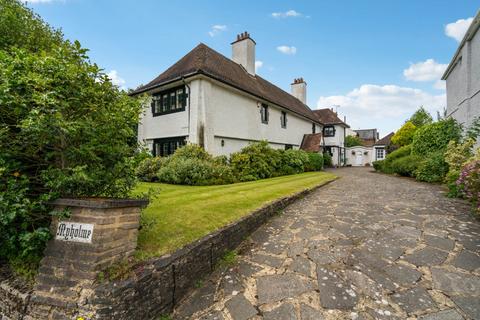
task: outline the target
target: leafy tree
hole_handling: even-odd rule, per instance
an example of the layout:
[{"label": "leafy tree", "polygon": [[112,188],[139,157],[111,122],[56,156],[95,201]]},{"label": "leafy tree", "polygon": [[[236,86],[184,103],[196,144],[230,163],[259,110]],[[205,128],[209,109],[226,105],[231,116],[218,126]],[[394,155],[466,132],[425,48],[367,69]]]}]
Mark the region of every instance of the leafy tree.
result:
[{"label": "leafy tree", "polygon": [[426,156],[437,151],[445,151],[450,141],[454,141],[458,142],[460,139],[462,130],[460,126],[454,119],[450,118],[445,120],[441,120],[424,126],[418,129],[414,134],[412,146],[412,154]]},{"label": "leafy tree", "polygon": [[409,144],[413,141],[413,137],[417,128],[411,121],[407,121],[394,135],[391,139],[391,141],[394,145],[399,146],[404,146]]},{"label": "leafy tree", "polygon": [[362,145],[362,140],[357,136],[346,136],[345,139],[345,147],[349,147],[360,146]]},{"label": "leafy tree", "polygon": [[73,43],[63,40],[61,33],[51,28],[19,1],[0,0],[0,242],[0,260],[7,260],[13,265],[35,264],[39,259],[45,243],[49,236],[48,228],[50,221],[48,201],[61,196],[97,196],[126,197],[135,183],[134,168],[138,147],[136,141],[135,130],[141,109],[141,102],[130,97],[113,84],[97,65],[91,63],[84,48],[77,42]]},{"label": "leafy tree", "polygon": [[423,106],[421,106],[410,118],[407,122],[411,122],[413,124],[418,128],[431,123],[433,122],[433,119],[429,112],[425,110]]},{"label": "leafy tree", "polygon": [[480,136],[480,117],[476,117],[472,122],[470,126],[468,127],[467,132],[467,137],[475,140],[479,138]]}]

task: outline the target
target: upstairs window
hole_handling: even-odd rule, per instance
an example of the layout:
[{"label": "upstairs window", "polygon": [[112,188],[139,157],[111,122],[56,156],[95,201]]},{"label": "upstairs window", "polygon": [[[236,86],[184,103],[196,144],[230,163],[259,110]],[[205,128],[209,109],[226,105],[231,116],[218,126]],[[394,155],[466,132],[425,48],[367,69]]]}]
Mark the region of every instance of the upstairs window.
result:
[{"label": "upstairs window", "polygon": [[151,105],[152,111],[153,116],[157,116],[161,115],[175,112],[184,111],[186,106],[187,96],[184,85],[183,87],[179,87],[163,91],[152,95],[152,101]]},{"label": "upstairs window", "polygon": [[261,107],[261,122],[265,124],[268,124],[269,116],[268,105],[264,104],[262,104]]},{"label": "upstairs window", "polygon": [[280,117],[281,122],[281,126],[282,128],[286,128],[287,126],[287,113],[284,111],[282,111],[281,114],[281,119]]},{"label": "upstairs window", "polygon": [[316,127],[315,123],[312,123],[312,134],[315,134],[316,132]]},{"label": "upstairs window", "polygon": [[334,137],[335,135],[335,130],[334,126],[325,126],[323,130],[323,133],[324,137]]}]

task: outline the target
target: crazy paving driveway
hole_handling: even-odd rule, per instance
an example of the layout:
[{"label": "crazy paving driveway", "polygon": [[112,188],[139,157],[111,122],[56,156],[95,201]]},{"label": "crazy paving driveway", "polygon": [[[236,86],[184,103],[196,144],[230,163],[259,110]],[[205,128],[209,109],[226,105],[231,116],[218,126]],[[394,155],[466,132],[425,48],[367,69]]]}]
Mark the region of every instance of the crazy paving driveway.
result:
[{"label": "crazy paving driveway", "polygon": [[252,235],[234,264],[226,268],[220,268],[209,278],[198,284],[198,288],[175,309],[174,319],[386,319],[441,319],[445,320],[468,319],[480,319],[480,222],[470,215],[468,205],[462,201],[446,198],[441,187],[416,182],[412,180],[374,173],[368,168],[348,168],[335,171],[341,178],[290,206]]}]

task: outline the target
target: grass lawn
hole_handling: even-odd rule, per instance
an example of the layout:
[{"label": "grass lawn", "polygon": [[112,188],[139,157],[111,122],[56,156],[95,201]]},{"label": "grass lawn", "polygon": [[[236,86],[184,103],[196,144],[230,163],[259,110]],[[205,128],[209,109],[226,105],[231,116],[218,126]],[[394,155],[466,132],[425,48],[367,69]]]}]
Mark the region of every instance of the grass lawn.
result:
[{"label": "grass lawn", "polygon": [[257,181],[216,186],[185,186],[155,183],[140,183],[135,192],[146,192],[152,188],[159,193],[143,212],[143,216],[148,226],[140,231],[138,241],[139,248],[137,252],[137,258],[143,259],[164,254],[170,252],[204,236],[211,232],[228,224],[276,199],[290,195],[326,182],[335,179],[335,175],[323,172],[309,172],[300,174],[273,178]]}]

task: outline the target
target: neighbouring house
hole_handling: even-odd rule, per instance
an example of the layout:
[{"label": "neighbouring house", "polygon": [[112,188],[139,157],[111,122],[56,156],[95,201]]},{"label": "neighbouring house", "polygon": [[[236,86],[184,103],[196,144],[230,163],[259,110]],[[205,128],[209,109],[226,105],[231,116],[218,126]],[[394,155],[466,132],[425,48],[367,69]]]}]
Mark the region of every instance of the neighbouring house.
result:
[{"label": "neighbouring house", "polygon": [[373,161],[384,160],[387,154],[387,146],[390,144],[391,138],[394,134],[393,132],[387,135],[381,139],[377,139],[378,133],[376,129],[365,129],[363,130],[355,130],[358,136],[364,141],[363,145],[346,148],[346,164],[353,166],[362,166],[371,165]]},{"label": "neighbouring house", "polygon": [[451,61],[443,75],[441,80],[446,80],[447,102],[447,117],[452,117],[458,121],[466,129],[470,126],[475,118],[480,116],[480,33],[478,33],[480,26],[480,10],[476,15],[462,40]]},{"label": "neighbouring house", "polygon": [[295,79],[291,85],[291,93],[287,93],[255,73],[255,42],[247,32],[238,35],[232,46],[232,60],[201,43],[177,62],[150,82],[134,91],[131,95],[147,94],[149,99],[138,128],[138,139],[150,149],[153,155],[162,156],[171,154],[179,147],[188,142],[198,144],[213,155],[227,155],[237,151],[254,141],[267,140],[272,147],[281,149],[300,148],[303,140],[311,138],[307,134],[317,134],[322,132],[322,125],[315,114],[306,104],[307,84],[302,78]]},{"label": "neighbouring house", "polygon": [[335,166],[341,166],[345,165],[345,144],[346,130],[351,127],[346,122],[341,120],[336,112],[329,108],[314,110],[313,112],[317,117],[319,122],[323,124],[321,148],[324,152],[329,153],[332,157],[332,164]]}]

